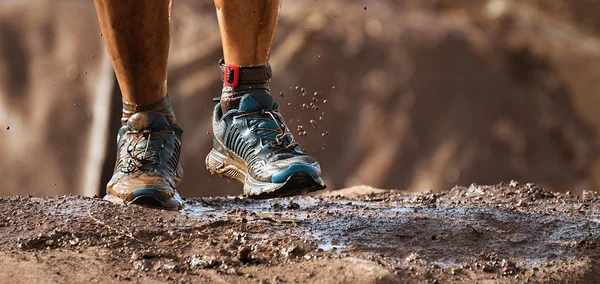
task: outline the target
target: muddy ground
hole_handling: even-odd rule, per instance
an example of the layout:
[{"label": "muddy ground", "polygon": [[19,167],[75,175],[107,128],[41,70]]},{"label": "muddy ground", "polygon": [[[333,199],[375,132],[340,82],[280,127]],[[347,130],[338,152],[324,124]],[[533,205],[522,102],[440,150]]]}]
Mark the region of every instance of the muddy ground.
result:
[{"label": "muddy ground", "polygon": [[557,281],[600,282],[599,246],[600,200],[596,193],[586,192],[581,196],[568,193],[552,193],[532,184],[519,185],[513,182],[507,185],[458,187],[446,192],[413,194],[359,187],[307,197],[262,201],[247,200],[240,197],[189,199],[181,211],[167,211],[137,206],[115,205],[97,198],[66,196],[46,198],[30,197],[0,197],[0,282],[14,283],[109,282],[222,282],[267,283],[312,282],[328,283],[423,282],[435,283],[471,281],[488,282]]}]

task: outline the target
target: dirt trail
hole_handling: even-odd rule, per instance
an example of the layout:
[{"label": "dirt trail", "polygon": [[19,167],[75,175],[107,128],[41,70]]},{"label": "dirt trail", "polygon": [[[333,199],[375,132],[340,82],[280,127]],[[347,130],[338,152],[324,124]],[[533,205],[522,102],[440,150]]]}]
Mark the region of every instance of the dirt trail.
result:
[{"label": "dirt trail", "polygon": [[0,197],[0,282],[103,282],[126,281],[150,283],[167,281],[180,282],[250,282],[265,283],[310,282],[430,282],[492,281],[517,282],[527,280],[600,282],[599,251],[600,201],[594,193],[586,192],[581,196],[548,192],[532,184],[459,187],[443,193],[408,194],[362,187],[314,196],[266,201],[247,200],[238,197],[222,198],[188,199],[181,211],[166,211],[136,206],[119,206],[98,199],[68,196],[51,198],[21,197]]}]

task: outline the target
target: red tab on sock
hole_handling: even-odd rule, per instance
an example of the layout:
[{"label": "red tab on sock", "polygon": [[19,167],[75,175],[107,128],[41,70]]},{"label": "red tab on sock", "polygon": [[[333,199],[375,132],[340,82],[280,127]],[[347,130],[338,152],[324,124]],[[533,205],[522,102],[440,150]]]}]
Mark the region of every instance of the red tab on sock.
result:
[{"label": "red tab on sock", "polygon": [[237,87],[239,85],[239,81],[240,69],[239,65],[225,65],[224,72],[223,80],[225,86],[233,87]]}]

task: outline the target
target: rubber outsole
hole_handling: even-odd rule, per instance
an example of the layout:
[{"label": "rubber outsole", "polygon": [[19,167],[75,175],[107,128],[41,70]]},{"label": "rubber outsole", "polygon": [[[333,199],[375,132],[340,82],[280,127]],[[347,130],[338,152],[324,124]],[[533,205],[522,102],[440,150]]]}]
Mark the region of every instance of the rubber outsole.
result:
[{"label": "rubber outsole", "polygon": [[165,209],[170,210],[177,210],[183,206],[183,202],[179,194],[175,191],[175,195],[168,200],[163,200],[151,194],[140,194],[136,196],[130,201],[128,201],[113,195],[106,195],[103,199],[117,204],[123,204],[127,205],[132,204],[149,207]]},{"label": "rubber outsole", "polygon": [[325,182],[320,176],[303,171],[296,172],[290,175],[284,183],[272,183],[256,181],[247,173],[247,169],[245,165],[241,164],[230,158],[225,156],[213,149],[206,157],[206,165],[211,174],[215,174],[219,176],[236,180],[240,182],[244,185],[244,190],[243,195],[249,198],[256,199],[265,199],[286,197],[300,195],[324,189],[326,188]]}]

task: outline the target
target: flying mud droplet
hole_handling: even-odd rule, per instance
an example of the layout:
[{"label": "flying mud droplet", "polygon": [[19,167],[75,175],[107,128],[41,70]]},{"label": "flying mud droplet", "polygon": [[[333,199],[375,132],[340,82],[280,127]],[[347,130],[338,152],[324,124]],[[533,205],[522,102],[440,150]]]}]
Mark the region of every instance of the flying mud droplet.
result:
[{"label": "flying mud droplet", "polygon": [[367,9],[366,5],[364,8],[365,12]]},{"label": "flying mud droplet", "polygon": [[280,96],[283,97],[284,97],[284,92],[280,92]]},{"label": "flying mud droplet", "polygon": [[323,117],[319,117],[319,121],[323,121]]},{"label": "flying mud droplet", "polygon": [[305,126],[299,125],[297,127],[298,135],[301,136],[306,136],[306,131],[304,127]]},{"label": "flying mud droplet", "polygon": [[323,103],[326,104],[327,102],[327,100],[323,100]]},{"label": "flying mud droplet", "polygon": [[319,127],[316,121],[311,119],[310,122],[313,127],[313,128],[318,129]]},{"label": "flying mud droplet", "polygon": [[6,126],[6,130],[10,130],[10,126]]}]

